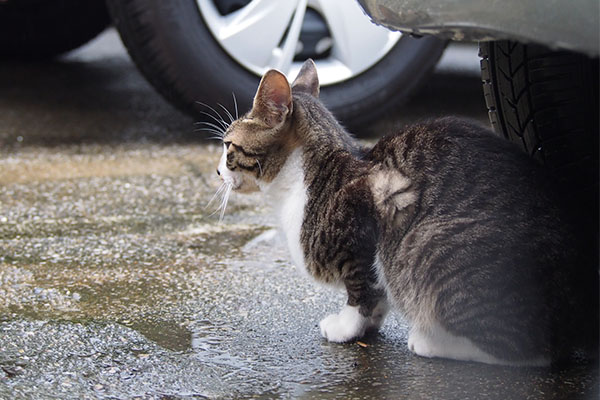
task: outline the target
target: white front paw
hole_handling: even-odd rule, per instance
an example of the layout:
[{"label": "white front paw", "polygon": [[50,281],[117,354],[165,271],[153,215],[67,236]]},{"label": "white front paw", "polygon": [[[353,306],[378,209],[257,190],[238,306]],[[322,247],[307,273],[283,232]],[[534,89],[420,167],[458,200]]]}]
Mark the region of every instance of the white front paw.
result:
[{"label": "white front paw", "polygon": [[320,323],[321,335],[329,341],[338,343],[347,342],[353,339],[361,337],[364,335],[368,320],[368,319],[359,314],[358,307],[346,306],[337,314],[332,314],[323,319]]}]

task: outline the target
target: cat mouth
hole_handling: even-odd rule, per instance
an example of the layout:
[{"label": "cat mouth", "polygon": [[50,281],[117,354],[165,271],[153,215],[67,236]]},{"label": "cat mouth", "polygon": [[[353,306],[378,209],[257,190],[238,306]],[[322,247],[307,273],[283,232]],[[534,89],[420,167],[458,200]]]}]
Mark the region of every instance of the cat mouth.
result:
[{"label": "cat mouth", "polygon": [[230,187],[230,189],[235,191],[239,189],[243,186],[243,182],[242,180],[238,180],[231,178],[229,179],[224,179],[223,181],[226,185]]}]

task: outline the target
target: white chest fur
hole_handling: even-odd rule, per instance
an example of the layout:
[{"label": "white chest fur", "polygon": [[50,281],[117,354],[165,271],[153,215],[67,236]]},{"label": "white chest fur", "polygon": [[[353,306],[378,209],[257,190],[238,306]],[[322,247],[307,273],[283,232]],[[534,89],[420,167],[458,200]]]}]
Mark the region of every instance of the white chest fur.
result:
[{"label": "white chest fur", "polygon": [[291,256],[293,262],[298,268],[305,269],[304,253],[302,247],[300,239],[301,230],[304,217],[304,211],[307,200],[307,192],[304,181],[302,149],[298,148],[291,153],[277,176],[273,181],[266,185],[261,185],[261,189],[270,197],[274,204],[279,221],[280,226],[285,236]]}]

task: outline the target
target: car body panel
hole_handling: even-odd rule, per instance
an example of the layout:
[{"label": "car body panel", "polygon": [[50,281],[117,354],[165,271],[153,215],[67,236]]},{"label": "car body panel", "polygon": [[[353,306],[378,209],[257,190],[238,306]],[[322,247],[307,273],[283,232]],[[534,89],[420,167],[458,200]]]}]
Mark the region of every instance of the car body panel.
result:
[{"label": "car body panel", "polygon": [[446,39],[465,41],[483,41],[508,39],[527,43],[531,42],[545,45],[552,48],[573,50],[593,56],[598,56],[600,47],[599,20],[599,0],[358,0],[362,7],[375,23],[392,29],[419,35],[431,34]]}]

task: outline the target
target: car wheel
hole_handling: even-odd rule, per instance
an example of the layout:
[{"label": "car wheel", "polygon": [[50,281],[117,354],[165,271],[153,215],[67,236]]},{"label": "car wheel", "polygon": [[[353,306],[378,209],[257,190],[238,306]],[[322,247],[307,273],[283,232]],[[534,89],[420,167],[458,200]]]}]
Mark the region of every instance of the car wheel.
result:
[{"label": "car wheel", "polygon": [[346,124],[357,126],[374,120],[386,110],[407,99],[409,95],[430,73],[443,51],[446,43],[433,38],[417,39],[392,32],[372,24],[355,1],[311,0],[175,0],[166,2],[157,0],[107,0],[113,20],[132,58],[142,72],[161,94],[176,106],[200,119],[206,108],[198,102],[210,105],[223,104],[233,111],[232,92],[236,95],[240,112],[249,108],[261,75],[270,68],[277,68],[293,79],[303,61],[309,57],[315,59],[322,84],[321,97],[334,114]]},{"label": "car wheel", "polygon": [[23,0],[21,1],[0,1],[0,59],[42,59],[56,56],[78,47],[92,39],[106,28],[109,24],[110,20],[104,0]]},{"label": "car wheel", "polygon": [[555,51],[536,45],[526,45],[509,41],[481,42],[480,50],[483,86],[491,124],[497,132],[517,144],[532,157],[546,166],[558,179],[571,207],[579,213],[580,221],[587,221],[585,230],[592,242],[589,246],[597,248],[598,224],[598,209],[599,87],[598,59],[593,59],[581,54],[564,51]]}]

